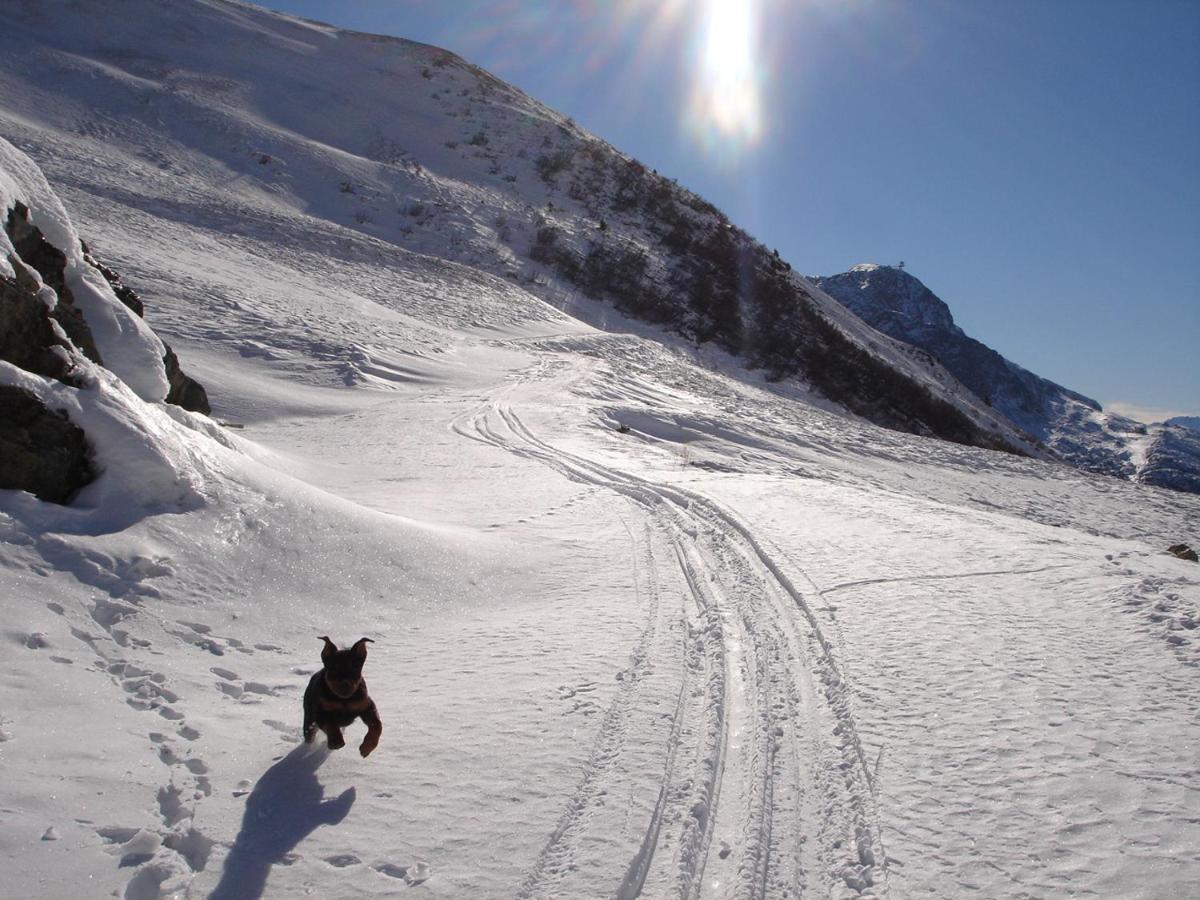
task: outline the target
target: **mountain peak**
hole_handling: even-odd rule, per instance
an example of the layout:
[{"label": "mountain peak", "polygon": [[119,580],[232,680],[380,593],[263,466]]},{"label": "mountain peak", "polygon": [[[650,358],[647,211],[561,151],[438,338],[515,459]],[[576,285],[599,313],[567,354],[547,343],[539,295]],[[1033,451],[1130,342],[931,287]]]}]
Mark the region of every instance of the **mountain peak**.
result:
[{"label": "mountain peak", "polygon": [[815,283],[843,303],[857,315],[869,322],[883,314],[897,319],[908,327],[931,327],[959,332],[948,306],[917,278],[902,268],[872,263],[861,263],[853,266],[846,272],[838,275],[812,278]]}]

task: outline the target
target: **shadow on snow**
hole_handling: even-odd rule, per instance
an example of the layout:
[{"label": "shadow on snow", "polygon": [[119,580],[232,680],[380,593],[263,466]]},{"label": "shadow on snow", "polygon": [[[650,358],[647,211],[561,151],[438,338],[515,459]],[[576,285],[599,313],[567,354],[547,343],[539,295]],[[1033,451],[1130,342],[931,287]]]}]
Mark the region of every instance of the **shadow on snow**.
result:
[{"label": "shadow on snow", "polygon": [[337,824],[345,818],[356,799],[355,789],[351,786],[335,799],[324,800],[324,788],[317,777],[317,770],[329,756],[329,750],[301,744],[269,768],[260,778],[247,799],[241,827],[225,863],[220,881],[208,900],[257,900],[262,896],[272,865],[286,863],[289,852],[319,826]]}]

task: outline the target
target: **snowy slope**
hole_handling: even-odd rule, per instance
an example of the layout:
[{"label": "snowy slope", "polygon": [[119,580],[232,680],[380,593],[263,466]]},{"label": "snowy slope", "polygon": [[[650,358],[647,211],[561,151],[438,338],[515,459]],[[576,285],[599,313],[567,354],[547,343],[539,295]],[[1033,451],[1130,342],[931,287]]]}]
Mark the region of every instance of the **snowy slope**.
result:
[{"label": "snowy slope", "polygon": [[1087,470],[1194,493],[1200,492],[1200,440],[1185,430],[1167,424],[1148,426],[1123,416],[1104,411],[1099,403],[1028,371],[968,335],[957,326],[947,305],[914,276],[899,268],[862,263],[842,274],[813,278],[814,282],[860,317],[884,333],[930,352],[972,391],[1063,460]]},{"label": "snowy slope", "polygon": [[[339,204],[362,202],[334,186],[322,207],[282,177],[274,189],[208,149],[225,118],[191,132],[164,108],[198,87],[163,88],[154,55],[237,20],[245,44],[192,40],[190,49],[269,68],[271,47],[307,52],[301,38],[354,41],[346,59],[399,47],[225,3],[124,4],[94,39],[67,25],[95,5],[23,4],[4,33],[2,127],[44,168],[74,227],[147,298],[147,314],[209,389],[216,419],[245,426],[231,430],[140,396],[101,369],[78,414],[116,464],[73,507],[0,491],[0,612],[3,616],[0,857],[12,896],[433,897],[1113,896],[1187,896],[1200,891],[1197,767],[1200,567],[1161,552],[1171,543],[1200,541],[1198,498],[872,426],[790,383],[773,384],[709,346],[696,353],[585,299],[570,304],[608,327],[592,328],[544,301],[545,288],[494,275],[491,251],[470,264],[476,231],[433,228],[421,253],[373,235]],[[318,663],[319,635],[374,638],[365,674],[384,721],[383,742],[371,758],[298,745],[301,689]],[[298,159],[360,164],[297,130]],[[292,68],[261,85],[287,105]],[[78,44],[74,57],[42,40],[51,29]],[[459,235],[456,260],[434,247]],[[307,167],[294,184],[324,185]]]},{"label": "snowy slope", "polygon": [[[44,162],[65,185],[73,183],[68,170],[103,170],[104,196],[145,209],[164,206],[190,221],[221,221],[211,193],[237,185],[238,201],[281,229],[299,211],[393,244],[461,263],[519,282],[541,299],[602,326],[613,308],[673,332],[718,344],[778,377],[796,377],[850,410],[880,424],[983,446],[1039,452],[926,355],[881,336],[797,275],[703,201],[486,73],[437,48],[342,31],[225,2],[150,3],[145,0],[17,3],[0,80],[10,138],[23,149],[54,148]],[[89,165],[57,164],[68,142]],[[296,240],[283,229],[270,240]]]}]

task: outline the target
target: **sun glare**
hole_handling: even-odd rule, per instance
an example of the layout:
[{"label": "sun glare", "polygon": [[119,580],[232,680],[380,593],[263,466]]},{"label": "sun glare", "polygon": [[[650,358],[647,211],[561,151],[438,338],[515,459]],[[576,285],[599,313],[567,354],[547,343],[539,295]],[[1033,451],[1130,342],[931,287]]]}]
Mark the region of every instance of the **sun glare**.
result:
[{"label": "sun glare", "polygon": [[695,53],[692,94],[688,115],[689,125],[707,148],[722,156],[735,156],[758,140],[762,134],[761,83],[762,77],[759,4],[756,0],[704,0]]}]

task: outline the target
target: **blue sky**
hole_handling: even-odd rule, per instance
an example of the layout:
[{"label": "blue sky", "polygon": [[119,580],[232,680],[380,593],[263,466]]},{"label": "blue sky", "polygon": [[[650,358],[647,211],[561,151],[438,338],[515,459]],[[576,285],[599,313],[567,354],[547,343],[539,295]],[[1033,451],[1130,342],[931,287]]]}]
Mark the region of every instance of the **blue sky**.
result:
[{"label": "blue sky", "polygon": [[264,5],[343,26],[419,40],[450,49],[516,85],[632,155],[702,194],[804,273],[833,275],[859,262],[900,262],[946,300],[963,329],[1026,367],[1126,413],[1200,413],[1200,51],[1200,1],[1171,0],[524,0],[269,0]]}]

